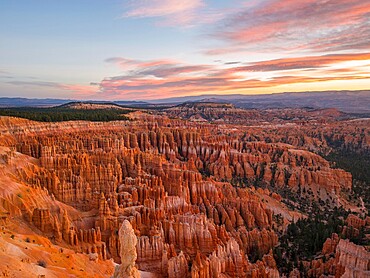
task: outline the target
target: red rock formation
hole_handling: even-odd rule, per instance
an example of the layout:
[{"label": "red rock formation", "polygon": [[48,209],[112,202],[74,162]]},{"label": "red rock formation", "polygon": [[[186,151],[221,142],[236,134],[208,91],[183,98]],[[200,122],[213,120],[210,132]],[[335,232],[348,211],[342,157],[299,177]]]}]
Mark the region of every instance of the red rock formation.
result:
[{"label": "red rock formation", "polygon": [[340,275],[342,272],[344,277],[370,277],[370,253],[366,251],[364,247],[355,245],[347,240],[340,240],[336,249],[335,259],[336,269],[336,275]]},{"label": "red rock formation", "polygon": [[322,254],[327,258],[325,261],[321,258],[313,261],[306,266],[309,268],[308,274],[312,277],[320,277],[324,274],[334,275],[336,277],[368,277],[370,274],[370,253],[362,246],[358,246],[348,240],[339,239],[338,234],[333,234],[332,237],[327,239],[323,245]]},{"label": "red rock formation", "polygon": [[[279,241],[274,229],[273,211],[260,199],[262,195],[271,196],[277,202],[281,201],[281,196],[266,190],[256,190],[250,186],[257,183],[271,189],[286,187],[295,192],[304,189],[313,191],[311,198],[334,199],[333,205],[341,205],[340,192],[351,189],[351,175],[343,170],[332,169],[327,161],[321,157],[298,147],[309,144],[318,145],[319,139],[292,136],[286,141],[293,145],[282,143],[283,136],[280,132],[267,143],[263,140],[265,131],[257,128],[247,132],[229,127],[222,128],[216,125],[196,123],[138,114],[139,120],[130,122],[91,123],[85,122],[51,123],[37,123],[23,120],[15,121],[2,118],[0,128],[1,132],[0,142],[9,147],[9,154],[3,154],[0,158],[10,169],[15,156],[22,152],[31,161],[26,165],[20,164],[12,173],[13,177],[46,200],[42,205],[15,204],[1,200],[1,206],[24,217],[28,223],[58,243],[80,252],[98,254],[101,259],[113,258],[117,263],[121,262],[118,231],[125,220],[130,222],[138,239],[137,250],[137,264],[140,269],[171,277],[187,276],[200,277],[278,277],[276,265],[270,251]],[[264,259],[251,264],[248,259],[258,254]],[[326,243],[326,252],[332,253],[334,244]],[[358,223],[353,219],[349,219],[349,226],[357,227]],[[257,134],[261,134],[261,139],[256,139]]]},{"label": "red rock formation", "polygon": [[339,236],[335,233],[333,234],[332,234],[331,238],[329,238],[325,241],[323,245],[322,252],[323,255],[327,255],[334,254],[337,246],[339,242]]}]

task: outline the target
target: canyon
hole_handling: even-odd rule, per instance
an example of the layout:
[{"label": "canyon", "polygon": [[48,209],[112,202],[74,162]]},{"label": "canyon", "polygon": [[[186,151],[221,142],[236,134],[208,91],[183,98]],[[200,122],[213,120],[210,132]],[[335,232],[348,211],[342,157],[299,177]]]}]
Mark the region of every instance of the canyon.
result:
[{"label": "canyon", "polygon": [[[71,277],[235,277],[303,277],[297,267],[284,274],[279,268],[274,251],[289,225],[314,213],[313,203],[319,204],[319,210],[324,212],[340,208],[351,213],[344,216],[341,232],[347,239],[340,238],[336,233],[329,235],[319,252],[312,257],[301,260],[305,272],[312,277],[327,275],[350,277],[368,277],[370,269],[370,257],[367,249],[350,241],[352,236],[367,235],[370,223],[366,206],[367,195],[361,199],[354,195],[353,174],[336,166],[323,157],[336,150],[344,150],[366,156],[370,153],[370,119],[354,118],[336,110],[277,109],[269,111],[245,110],[222,104],[186,104],[158,111],[142,110],[126,114],[131,120],[103,122],[74,121],[62,122],[38,122],[12,117],[0,117],[0,267],[1,277],[60,277],[61,273],[69,273]],[[135,252],[125,252],[133,247]]]}]

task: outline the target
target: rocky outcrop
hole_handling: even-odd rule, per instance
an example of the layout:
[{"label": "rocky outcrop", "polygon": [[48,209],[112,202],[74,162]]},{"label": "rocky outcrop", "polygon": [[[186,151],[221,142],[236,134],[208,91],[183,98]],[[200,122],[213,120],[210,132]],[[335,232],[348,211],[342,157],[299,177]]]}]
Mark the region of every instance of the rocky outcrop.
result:
[{"label": "rocky outcrop", "polygon": [[336,275],[342,273],[343,277],[370,277],[370,252],[366,251],[364,247],[356,245],[352,243],[347,240],[340,240],[338,244],[336,249],[335,260],[334,264],[336,265]]},{"label": "rocky outcrop", "polygon": [[334,234],[326,240],[323,246],[322,254],[326,259],[321,258],[314,260],[310,263],[307,263],[308,273],[311,277],[320,277],[325,274],[329,274],[338,277],[359,277],[357,278],[369,277],[370,273],[370,253],[362,246],[357,245],[347,240],[339,239],[338,234]]},{"label": "rocky outcrop", "polygon": [[136,278],[140,277],[140,273],[135,266],[135,262],[137,258],[136,249],[137,239],[133,229],[129,221],[125,220],[122,225],[119,231],[120,249],[121,265],[117,267],[114,274],[114,278]]},{"label": "rocky outcrop", "polygon": [[340,239],[339,238],[338,234],[334,233],[335,234],[332,234],[331,238],[329,238],[325,241],[323,245],[322,252],[323,255],[327,255],[334,254]]}]

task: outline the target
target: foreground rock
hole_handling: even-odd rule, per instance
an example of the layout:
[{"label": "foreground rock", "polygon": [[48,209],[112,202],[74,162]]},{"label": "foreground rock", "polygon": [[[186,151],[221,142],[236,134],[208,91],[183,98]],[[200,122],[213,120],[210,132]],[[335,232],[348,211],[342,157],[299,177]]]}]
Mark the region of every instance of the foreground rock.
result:
[{"label": "foreground rock", "polygon": [[135,266],[135,262],[137,258],[137,254],[136,249],[137,239],[132,226],[129,221],[125,220],[122,225],[119,231],[120,249],[121,265],[117,267],[114,274],[114,278],[136,278],[140,277],[140,273]]}]

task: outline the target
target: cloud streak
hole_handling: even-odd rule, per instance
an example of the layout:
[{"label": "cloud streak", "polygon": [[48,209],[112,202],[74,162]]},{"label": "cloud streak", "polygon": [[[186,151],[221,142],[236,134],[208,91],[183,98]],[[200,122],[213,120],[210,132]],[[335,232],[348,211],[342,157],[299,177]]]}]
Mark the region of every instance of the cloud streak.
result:
[{"label": "cloud streak", "polygon": [[52,89],[59,90],[63,92],[67,92],[73,96],[76,97],[80,97],[82,98],[87,97],[91,97],[95,96],[98,91],[97,84],[84,85],[74,84],[63,84],[55,82],[43,81],[31,81],[16,80],[12,81],[6,82],[7,84],[15,86],[19,86],[27,88],[33,87],[36,88],[47,88]]},{"label": "cloud streak", "polygon": [[115,64],[119,66],[120,68],[125,69],[127,73],[124,78],[136,77],[134,78],[142,77],[163,78],[171,76],[180,76],[190,74],[200,74],[211,69],[211,66],[207,65],[193,65],[183,64],[177,61],[168,59],[164,60],[155,60],[145,61],[129,59],[118,57],[113,57],[105,60],[106,62]]},{"label": "cloud streak", "polygon": [[370,60],[370,53],[359,53],[355,54],[332,54],[320,56],[313,56],[290,58],[286,58],[278,59],[267,61],[256,62],[246,66],[235,68],[239,71],[281,71],[286,70],[301,69],[318,68],[332,64],[343,62],[347,61]]},{"label": "cloud streak", "polygon": [[[133,1],[125,1],[125,9],[127,10],[123,15],[123,17],[134,18],[155,18],[160,20],[161,24],[173,26],[175,23],[178,26],[189,26],[194,25],[195,19],[198,18],[198,11],[206,6],[203,0],[175,0],[177,1],[169,0],[135,0]],[[212,16],[208,16],[208,20],[212,20]],[[204,22],[205,18],[201,21]]]}]

